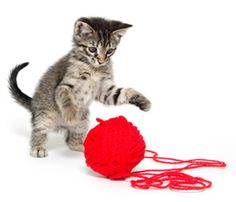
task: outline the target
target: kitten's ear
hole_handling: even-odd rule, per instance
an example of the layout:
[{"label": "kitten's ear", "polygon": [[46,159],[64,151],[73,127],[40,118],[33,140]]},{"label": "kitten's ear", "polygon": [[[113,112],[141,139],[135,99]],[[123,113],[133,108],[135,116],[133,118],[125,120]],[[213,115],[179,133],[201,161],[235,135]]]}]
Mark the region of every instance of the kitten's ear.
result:
[{"label": "kitten's ear", "polygon": [[93,28],[89,25],[86,23],[79,20],[77,21],[76,21],[74,29],[74,34],[79,37],[82,38],[87,38],[92,36],[95,32]]},{"label": "kitten's ear", "polygon": [[131,27],[133,26],[131,25],[126,24],[128,25],[124,28],[118,29],[112,32],[112,34],[117,41],[120,41],[121,37],[126,33],[126,31]]}]

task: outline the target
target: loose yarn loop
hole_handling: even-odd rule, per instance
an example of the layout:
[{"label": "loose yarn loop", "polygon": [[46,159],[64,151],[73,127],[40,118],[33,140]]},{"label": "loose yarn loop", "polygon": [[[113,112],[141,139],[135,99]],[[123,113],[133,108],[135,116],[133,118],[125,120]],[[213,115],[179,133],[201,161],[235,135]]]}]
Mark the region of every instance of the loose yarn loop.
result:
[{"label": "loose yarn loop", "polygon": [[155,152],[150,150],[146,150],[146,153],[150,153],[143,158],[151,159],[156,162],[160,163],[169,164],[188,164],[180,168],[160,169],[152,169],[133,172],[131,173],[130,177],[134,177],[139,178],[135,180],[131,180],[131,186],[135,188],[145,189],[154,188],[164,189],[165,188],[169,188],[173,190],[203,190],[211,187],[212,182],[204,179],[200,177],[194,177],[190,175],[186,174],[180,171],[191,169],[203,167],[224,167],[227,165],[223,162],[215,160],[201,159],[181,160],[172,158],[158,157],[158,154]]},{"label": "loose yarn loop", "polygon": [[[159,158],[156,152],[149,150],[145,150],[145,143],[142,136],[136,126],[126,120],[122,115],[105,121],[98,119],[96,120],[100,123],[97,126],[90,130],[84,142],[86,163],[90,167],[95,171],[112,180],[124,179],[132,176],[134,179],[130,181],[132,187],[143,189],[156,188],[160,189],[169,188],[173,190],[203,190],[211,187],[212,182],[199,177],[194,177],[184,173],[181,171],[204,167],[224,167],[227,165],[223,162],[217,161],[215,160],[201,159],[181,160],[172,158],[160,157]],[[170,164],[175,165],[180,164],[178,165],[184,164],[182,167],[166,169],[152,169],[132,172],[132,169],[144,158],[153,160],[158,163]]]}]

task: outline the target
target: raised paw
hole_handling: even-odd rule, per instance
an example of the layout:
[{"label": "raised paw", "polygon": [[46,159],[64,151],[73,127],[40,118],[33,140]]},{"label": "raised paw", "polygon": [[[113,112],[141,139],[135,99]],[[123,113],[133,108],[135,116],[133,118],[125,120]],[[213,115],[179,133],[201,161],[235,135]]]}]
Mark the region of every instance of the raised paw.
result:
[{"label": "raised paw", "polygon": [[63,118],[64,118],[66,122],[71,123],[76,123],[78,119],[79,113],[76,107],[77,106],[70,106],[65,108],[64,108],[62,112],[63,116]]},{"label": "raised paw", "polygon": [[149,111],[151,107],[151,102],[144,96],[140,94],[136,94],[132,96],[129,101],[130,104],[133,104],[140,108],[141,110],[145,111]]},{"label": "raised paw", "polygon": [[32,157],[41,158],[46,157],[48,154],[46,149],[42,147],[35,147],[31,149],[30,154]]}]

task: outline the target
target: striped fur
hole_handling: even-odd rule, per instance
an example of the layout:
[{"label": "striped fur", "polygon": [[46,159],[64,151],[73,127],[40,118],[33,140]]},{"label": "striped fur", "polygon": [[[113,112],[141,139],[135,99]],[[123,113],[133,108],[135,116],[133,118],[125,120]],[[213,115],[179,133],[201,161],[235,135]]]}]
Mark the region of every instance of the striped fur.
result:
[{"label": "striped fur", "polygon": [[27,63],[18,66],[11,72],[9,80],[10,90],[14,98],[17,102],[31,111],[32,115],[32,127],[33,127],[31,139],[31,155],[34,157],[43,157],[47,156],[47,151],[45,145],[48,133],[55,129],[64,129],[66,136],[65,141],[69,148],[76,151],[83,150],[83,141],[88,130],[89,112],[89,107],[92,101],[96,100],[106,105],[110,105],[133,104],[139,107],[141,110],[148,111],[151,105],[150,101],[137,91],[131,88],[121,88],[116,86],[113,80],[113,72],[112,68],[111,57],[125,31],[130,25],[122,23],[118,21],[111,21],[100,18],[82,18],[76,21],[75,26],[73,39],[74,43],[71,51],[48,70],[41,79],[33,97],[31,98],[25,94],[18,88],[16,80],[18,72],[25,67]]}]

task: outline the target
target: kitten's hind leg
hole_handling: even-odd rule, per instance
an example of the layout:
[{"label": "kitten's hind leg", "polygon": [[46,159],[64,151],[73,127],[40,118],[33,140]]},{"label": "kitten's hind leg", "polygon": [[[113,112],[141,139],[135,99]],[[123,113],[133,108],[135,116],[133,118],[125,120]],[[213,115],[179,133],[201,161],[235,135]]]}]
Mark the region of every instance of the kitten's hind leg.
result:
[{"label": "kitten's hind leg", "polygon": [[79,151],[83,152],[84,150],[84,148],[83,143],[88,131],[88,124],[89,110],[86,108],[79,108],[79,118],[77,123],[73,125],[68,126],[67,128],[66,139],[65,138],[66,143],[71,150],[75,151]]},{"label": "kitten's hind leg", "polygon": [[39,158],[45,157],[48,155],[45,145],[47,138],[47,134],[51,128],[52,127],[53,119],[50,115],[50,113],[44,112],[40,112],[33,116],[32,121],[33,129],[31,139],[31,148],[30,155],[33,157],[41,157]]},{"label": "kitten's hind leg", "polygon": [[78,110],[80,111],[80,119],[78,123],[74,126],[69,127],[67,128],[66,139],[65,138],[66,143],[70,149],[75,151],[79,151],[83,152],[84,150],[84,148],[83,143],[88,131],[88,119],[89,113],[88,109],[83,108],[83,111],[82,109]]},{"label": "kitten's hind leg", "polygon": [[70,149],[74,151],[78,151],[83,152],[84,150],[83,142],[84,138],[84,133],[72,131],[68,130],[66,136],[66,140],[65,138],[66,143]]}]

